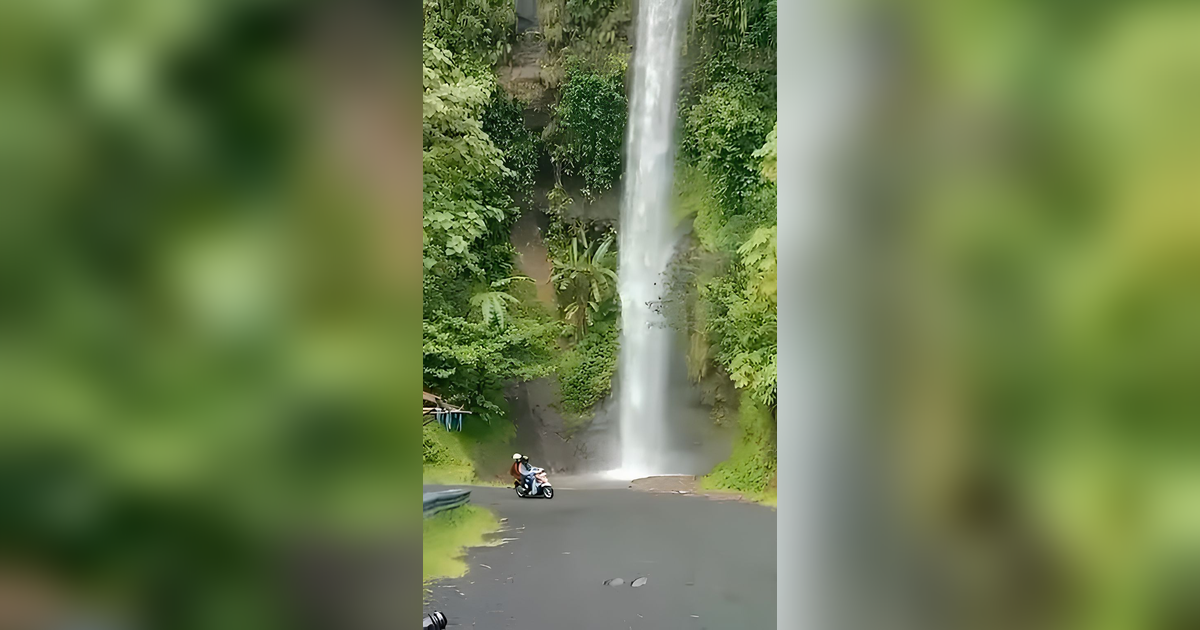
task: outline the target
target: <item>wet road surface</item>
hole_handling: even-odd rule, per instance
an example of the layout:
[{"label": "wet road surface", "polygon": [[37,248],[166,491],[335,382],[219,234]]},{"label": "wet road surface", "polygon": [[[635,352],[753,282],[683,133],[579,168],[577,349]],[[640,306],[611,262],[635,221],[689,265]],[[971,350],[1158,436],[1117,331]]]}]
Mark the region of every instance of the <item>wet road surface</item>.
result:
[{"label": "wet road surface", "polygon": [[[622,487],[574,488],[556,483],[555,499],[519,499],[511,488],[470,487],[472,503],[488,508],[506,522],[497,539],[507,539],[499,545],[468,550],[469,573],[462,578],[433,583],[424,609],[445,612],[451,628],[474,628],[490,630],[699,630],[774,629],[776,625],[776,513],[770,508],[747,503],[711,500],[696,496],[642,493]],[[446,486],[426,486],[425,491],[446,489]]]}]

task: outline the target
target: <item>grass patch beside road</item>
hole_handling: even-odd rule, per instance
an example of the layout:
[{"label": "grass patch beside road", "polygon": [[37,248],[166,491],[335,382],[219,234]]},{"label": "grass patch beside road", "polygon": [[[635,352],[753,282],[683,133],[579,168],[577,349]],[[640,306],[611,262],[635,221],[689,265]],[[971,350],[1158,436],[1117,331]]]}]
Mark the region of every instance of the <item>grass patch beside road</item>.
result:
[{"label": "grass patch beside road", "polygon": [[515,433],[515,428],[509,420],[502,418],[494,419],[489,423],[476,416],[468,416],[464,422],[462,431],[448,431],[436,422],[423,426],[423,484],[436,484],[504,485],[491,481],[505,475],[511,462],[511,439]]},{"label": "grass patch beside road", "polygon": [[423,582],[427,583],[433,580],[455,578],[465,575],[468,569],[463,557],[468,548],[486,545],[485,536],[500,529],[500,523],[493,513],[482,507],[469,504],[441,513],[423,521]]},{"label": "grass patch beside road", "polygon": [[427,484],[446,484],[467,483],[475,479],[475,472],[463,444],[452,434],[436,423],[423,426],[423,482]]}]

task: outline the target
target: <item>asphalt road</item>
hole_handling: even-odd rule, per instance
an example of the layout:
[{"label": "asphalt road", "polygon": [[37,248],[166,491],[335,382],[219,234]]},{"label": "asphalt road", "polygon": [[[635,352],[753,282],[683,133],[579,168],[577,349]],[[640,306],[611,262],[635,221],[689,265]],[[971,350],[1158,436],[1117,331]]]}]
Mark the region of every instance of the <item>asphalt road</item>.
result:
[{"label": "asphalt road", "polygon": [[[444,612],[451,628],[477,628],[481,630],[695,630],[774,629],[776,625],[776,518],[773,509],[751,504],[689,496],[644,493],[623,488],[572,490],[563,486],[552,500],[518,498],[510,488],[472,487],[472,503],[489,508],[507,522],[499,536],[510,540],[498,546],[470,549],[467,555],[469,573],[462,578],[435,582],[425,608]],[[619,586],[604,583],[616,578],[624,582]],[[631,584],[643,577],[646,583],[636,588]],[[442,486],[427,486],[425,491],[447,489]]]}]

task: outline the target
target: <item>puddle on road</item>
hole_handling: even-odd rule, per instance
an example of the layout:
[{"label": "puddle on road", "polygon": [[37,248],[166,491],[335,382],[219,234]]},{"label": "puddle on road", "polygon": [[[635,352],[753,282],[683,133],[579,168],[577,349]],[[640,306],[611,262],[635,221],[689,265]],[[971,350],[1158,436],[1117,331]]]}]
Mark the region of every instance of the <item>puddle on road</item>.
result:
[{"label": "puddle on road", "polygon": [[[603,584],[609,586],[621,586],[625,584],[625,580],[622,578],[613,578],[605,581]],[[631,587],[638,588],[647,584],[649,579],[646,577],[640,577],[631,582]]]}]

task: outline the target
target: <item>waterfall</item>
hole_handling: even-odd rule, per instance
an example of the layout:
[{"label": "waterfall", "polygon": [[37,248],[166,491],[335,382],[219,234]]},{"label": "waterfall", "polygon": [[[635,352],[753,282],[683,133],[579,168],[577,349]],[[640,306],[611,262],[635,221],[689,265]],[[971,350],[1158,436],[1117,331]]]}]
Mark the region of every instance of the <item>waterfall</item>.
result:
[{"label": "waterfall", "polygon": [[684,0],[639,0],[626,150],[627,154],[620,226],[618,291],[620,295],[622,323],[619,364],[619,421],[621,468],[617,473],[627,478],[665,473],[663,456],[667,441],[667,416],[671,408],[667,394],[667,376],[672,335],[658,309],[664,292],[664,274],[676,241],[671,222],[671,196],[673,185],[674,147],[682,19]]}]

